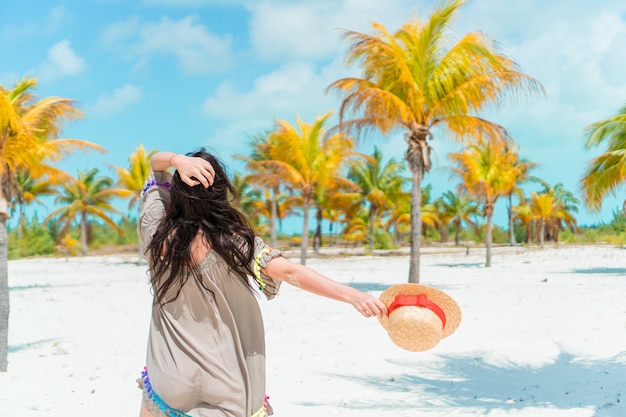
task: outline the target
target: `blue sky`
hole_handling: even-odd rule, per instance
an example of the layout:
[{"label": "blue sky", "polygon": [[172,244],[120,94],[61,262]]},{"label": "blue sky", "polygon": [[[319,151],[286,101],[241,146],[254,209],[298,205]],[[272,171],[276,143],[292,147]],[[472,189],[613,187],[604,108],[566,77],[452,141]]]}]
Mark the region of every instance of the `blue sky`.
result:
[{"label": "blue sky", "polygon": [[[199,146],[209,146],[236,169],[231,155],[247,152],[249,137],[272,127],[275,117],[293,123],[298,113],[306,122],[339,106],[339,97],[323,91],[334,80],[358,74],[358,69],[344,67],[345,44],[340,38],[344,30],[369,31],[374,20],[394,30],[412,15],[426,17],[437,2],[422,0],[268,0],[34,0],[0,2],[0,83],[8,87],[23,76],[39,77],[38,95],[74,98],[85,114],[84,120],[67,123],[62,136],[89,140],[107,148],[107,154],[80,153],[61,162],[61,167],[74,175],[78,169],[97,167],[105,174],[113,175],[110,164],[127,167],[128,157],[138,145],[185,153]],[[618,0],[581,1],[559,0],[471,0],[461,8],[453,27],[455,37],[478,29],[496,40],[500,49],[519,64],[521,70],[539,80],[546,89],[546,96],[520,102],[513,100],[483,115],[505,126],[519,145],[522,156],[540,165],[532,173],[552,184],[561,183],[579,197],[578,182],[588,161],[602,150],[584,151],[583,127],[614,114],[626,101],[626,2]],[[432,185],[435,198],[456,184],[446,169],[446,154],[460,148],[441,136],[434,138],[434,169],[424,180]],[[377,143],[386,157],[403,158],[405,143],[401,133],[388,137],[361,138],[360,149],[370,154]],[[600,213],[588,213],[581,205],[579,225],[609,222],[625,196],[623,188],[618,196],[607,198]],[[504,223],[504,202],[500,202],[496,222]]]}]

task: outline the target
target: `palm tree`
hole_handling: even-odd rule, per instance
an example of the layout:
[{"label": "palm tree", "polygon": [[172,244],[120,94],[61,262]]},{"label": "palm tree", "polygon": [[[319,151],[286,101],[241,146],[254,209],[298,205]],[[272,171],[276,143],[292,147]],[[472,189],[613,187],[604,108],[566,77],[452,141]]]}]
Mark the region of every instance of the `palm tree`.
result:
[{"label": "palm tree", "polygon": [[382,216],[385,210],[389,208],[396,197],[402,192],[402,188],[405,178],[401,176],[404,166],[402,162],[396,162],[393,158],[388,160],[383,166],[382,160],[383,156],[378,147],[375,147],[373,154],[369,157],[359,160],[353,164],[348,173],[348,178],[356,183],[359,187],[362,201],[369,203],[369,250],[373,252],[374,246],[375,224],[376,219]]},{"label": "palm tree", "polygon": [[129,158],[129,169],[118,167],[113,167],[117,174],[117,185],[121,188],[126,189],[132,192],[128,208],[130,209],[140,201],[141,195],[147,180],[150,173],[150,159],[158,150],[154,149],[149,152],[146,151],[143,145],[139,145]]},{"label": "palm tree", "polygon": [[342,210],[335,208],[330,201],[323,213],[324,218],[328,220],[329,224],[329,242],[328,244],[330,248],[335,245],[337,238],[337,232],[335,226],[341,222],[342,216]]},{"label": "palm tree", "polygon": [[368,222],[369,214],[365,208],[361,207],[349,218],[346,226],[343,231],[343,238],[354,246],[362,242],[365,242],[367,238]]},{"label": "palm tree", "polygon": [[94,149],[103,150],[103,148],[89,142],[73,139],[58,139],[64,121],[80,118],[82,114],[74,105],[74,100],[58,97],[48,97],[38,100],[31,91],[37,86],[37,80],[33,78],[25,78],[18,82],[10,89],[0,85],[0,372],[6,372],[7,364],[9,303],[7,259],[8,255],[8,239],[5,222],[8,217],[7,202],[12,199],[17,173],[21,170],[27,171],[34,177],[38,178],[46,174],[53,182],[67,175],[52,165],[65,155],[78,149]]},{"label": "palm tree", "polygon": [[479,213],[479,207],[475,200],[462,191],[455,193],[451,191],[447,191],[436,201],[436,205],[443,214],[445,218],[449,218],[455,230],[455,245],[460,246],[460,234],[463,223],[475,226],[473,221],[471,220],[473,216]]},{"label": "palm tree", "polygon": [[[329,217],[325,214],[332,210],[345,207],[344,204],[345,200],[350,201],[354,201],[355,196],[358,195],[359,187],[355,182],[340,175],[334,177],[330,177],[323,181],[318,183],[315,189],[315,217],[317,221],[314,237],[314,249],[317,254],[322,244],[322,220]],[[352,161],[346,161],[346,164],[352,165]],[[352,208],[350,205],[348,209]]]},{"label": "palm tree", "polygon": [[463,185],[469,194],[480,200],[483,204],[483,217],[487,219],[486,230],[486,267],[490,267],[491,259],[491,253],[493,222],[492,218],[497,199],[510,193],[520,175],[520,171],[528,168],[520,164],[515,147],[511,147],[509,143],[499,140],[488,141],[478,139],[475,143],[469,144],[466,149],[458,153],[449,153],[449,159],[458,166],[451,168],[462,180]]},{"label": "palm tree", "polygon": [[539,180],[543,187],[542,193],[549,194],[555,198],[555,202],[556,208],[555,215],[551,222],[547,224],[546,234],[548,238],[558,242],[558,232],[568,226],[572,229],[576,229],[577,223],[574,214],[578,212],[578,205],[580,202],[571,192],[565,189],[563,183],[557,183],[554,187],[542,180]]},{"label": "palm tree", "polygon": [[[348,225],[350,221],[357,213],[361,209],[362,201],[362,197],[358,185],[350,181],[351,187],[347,190],[340,189],[333,192],[326,199],[323,206],[323,217],[329,221],[329,232],[330,236],[329,241],[330,246],[334,245],[337,235],[340,231],[338,227],[335,233],[335,224],[343,224]],[[357,158],[354,162],[358,161]],[[363,154],[361,157],[365,157]]]},{"label": "palm tree", "polygon": [[[351,44],[347,58],[347,64],[357,64],[363,68],[362,78],[345,78],[334,82],[327,88],[345,93],[340,110],[340,128],[358,134],[369,129],[377,129],[384,135],[403,128],[408,146],[406,157],[412,173],[411,255],[409,273],[409,282],[419,282],[419,258],[421,219],[420,189],[423,175],[431,169],[429,140],[434,137],[433,132],[437,127],[450,134],[452,139],[461,141],[469,137],[489,136],[494,137],[507,136],[503,128],[475,115],[487,105],[500,102],[506,93],[542,92],[543,88],[538,81],[518,71],[515,62],[498,52],[492,40],[480,32],[468,33],[452,46],[448,43],[452,21],[465,0],[449,0],[441,3],[425,22],[414,17],[394,33],[390,33],[382,24],[373,23],[374,35],[351,31],[346,32],[345,36]],[[356,118],[345,120],[353,114]]]},{"label": "palm tree", "polygon": [[[519,176],[514,179],[515,183],[514,186],[508,194],[507,198],[508,200],[507,212],[508,218],[509,240],[511,246],[515,246],[517,242],[515,238],[514,225],[513,200],[513,195],[517,196],[520,202],[523,198],[523,191],[520,187],[521,184],[530,181],[540,182],[541,180],[536,177],[529,175],[530,170],[537,165],[533,162],[529,161],[525,159],[521,159],[513,163],[519,165],[521,169],[515,171]],[[513,147],[516,144],[510,143]]]},{"label": "palm tree", "polygon": [[256,203],[261,197],[261,192],[258,190],[252,187],[246,176],[239,173],[235,173],[232,179],[232,181],[237,197],[237,204],[240,209],[249,219],[255,227],[259,225],[260,221],[260,217],[256,207]]},{"label": "palm tree", "polygon": [[[251,208],[252,212],[248,216],[256,219],[257,232],[265,234],[270,233],[272,240],[272,246],[277,248],[277,232],[280,231],[280,225],[283,219],[291,213],[291,207],[295,202],[296,199],[283,193],[273,194],[271,189],[264,189],[262,190],[251,190],[248,197],[252,202]],[[273,224],[278,223],[278,227],[274,226],[273,230],[271,226],[272,222],[272,217],[274,217]],[[262,223],[261,217],[270,221]]]},{"label": "palm tree", "polygon": [[279,218],[279,205],[278,201],[283,180],[279,173],[272,170],[272,167],[257,163],[260,161],[266,161],[271,159],[268,153],[270,147],[269,136],[271,132],[267,132],[258,134],[252,137],[249,143],[251,150],[251,156],[245,156],[240,154],[233,156],[236,158],[246,162],[246,169],[251,172],[245,177],[245,181],[249,182],[255,186],[267,189],[271,191],[270,202],[270,224],[271,246],[277,247],[277,222]]},{"label": "palm tree", "polygon": [[[157,152],[157,148],[147,152],[141,143],[129,157],[129,169],[118,167],[113,167],[117,174],[117,185],[121,188],[128,190],[132,193],[128,207],[130,211],[140,200],[142,193],[151,171],[150,162],[150,158]],[[144,259],[141,245],[138,245],[138,264],[144,264]]]},{"label": "palm tree", "polygon": [[521,224],[525,231],[525,240],[526,244],[530,244],[532,237],[532,229],[535,218],[532,207],[526,201],[524,198],[519,204],[513,207],[512,211],[514,220],[519,220]]},{"label": "palm tree", "polygon": [[552,194],[548,193],[538,194],[534,191],[531,195],[531,199],[530,206],[532,210],[534,219],[538,221],[538,235],[541,248],[544,248],[546,225],[553,216],[556,209],[556,199]]},{"label": "palm tree", "polygon": [[98,218],[117,231],[121,235],[125,232],[111,219],[110,214],[118,214],[123,216],[122,212],[114,207],[110,201],[114,198],[129,198],[134,194],[127,189],[113,188],[113,181],[110,177],[100,176],[97,168],[93,168],[88,171],[83,170],[78,172],[78,177],[62,184],[60,194],[55,198],[55,203],[63,206],[54,210],[44,219],[44,223],[53,218],[58,217],[64,225],[59,235],[64,235],[77,216],[79,217],[81,236],[81,252],[84,256],[87,252],[88,217],[92,216]]},{"label": "palm tree", "polygon": [[332,114],[329,112],[322,116],[318,116],[312,124],[303,122],[297,115],[295,127],[282,119],[277,121],[277,130],[271,133],[268,138],[269,145],[267,152],[270,159],[257,161],[259,165],[282,177],[284,183],[293,190],[298,192],[303,213],[303,226],[301,248],[301,263],[305,264],[308,247],[309,225],[309,212],[317,200],[317,194],[321,187],[326,186],[332,182],[341,180],[341,169],[353,153],[354,141],[350,138],[342,134],[334,134],[325,138],[325,123]]},{"label": "palm tree", "polygon": [[409,232],[410,232],[411,216],[411,198],[410,193],[404,192],[395,197],[394,204],[390,211],[386,225],[388,229],[393,228],[394,243],[400,246],[402,236]]},{"label": "palm tree", "polygon": [[[252,202],[251,208],[253,213],[247,215],[252,221],[257,234],[265,235],[270,232],[269,222],[262,221],[265,219],[270,219],[271,215],[271,209],[273,200],[268,190],[255,190],[253,195],[258,196]],[[251,193],[250,197],[252,197]]]},{"label": "palm tree", "polygon": [[[618,113],[604,120],[591,124],[585,128],[586,141],[585,148],[599,147],[601,143],[607,143],[606,152],[592,159],[588,164],[580,183],[584,201],[587,207],[593,210],[599,210],[602,202],[608,193],[615,193],[618,187],[626,181],[626,105],[620,109]],[[623,210],[626,215],[626,198],[623,203]]]},{"label": "palm tree", "polygon": [[26,206],[35,203],[46,206],[38,197],[45,195],[52,195],[57,193],[52,180],[45,178],[33,178],[29,172],[22,169],[17,172],[15,177],[14,188],[13,208],[18,207],[19,214],[18,233],[18,238],[21,239],[25,221],[25,215],[24,213]]}]

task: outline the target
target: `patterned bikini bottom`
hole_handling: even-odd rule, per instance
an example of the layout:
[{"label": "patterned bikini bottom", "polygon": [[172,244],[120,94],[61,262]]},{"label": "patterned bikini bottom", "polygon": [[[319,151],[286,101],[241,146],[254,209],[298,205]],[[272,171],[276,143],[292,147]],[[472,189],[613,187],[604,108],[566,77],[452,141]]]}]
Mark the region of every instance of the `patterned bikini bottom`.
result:
[{"label": "patterned bikini bottom", "polygon": [[[153,388],[150,381],[146,367],[145,366],[141,374],[141,379],[143,383],[144,394],[154,407],[148,407],[159,411],[161,416],[172,417],[192,417],[192,416],[171,407],[163,401]],[[267,396],[264,405],[250,417],[264,417],[268,415],[267,413],[268,409]]]}]

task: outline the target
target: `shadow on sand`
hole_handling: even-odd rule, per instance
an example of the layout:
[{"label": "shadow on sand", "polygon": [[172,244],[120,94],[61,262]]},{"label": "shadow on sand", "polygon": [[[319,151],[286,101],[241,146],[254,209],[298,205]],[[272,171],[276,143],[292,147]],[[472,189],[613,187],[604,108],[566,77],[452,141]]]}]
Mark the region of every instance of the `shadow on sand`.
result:
[{"label": "shadow on sand", "polygon": [[346,283],[346,285],[350,286],[359,290],[359,291],[366,292],[379,291],[383,291],[389,287],[391,285],[387,284],[378,283],[358,282],[355,282],[351,283]]},{"label": "shadow on sand", "polygon": [[[513,364],[496,365],[488,364],[477,357],[443,357],[435,363],[389,361],[393,369],[406,369],[394,376],[388,372],[384,375],[369,374],[349,375],[331,374],[336,378],[340,378],[369,386],[379,394],[370,399],[358,399],[353,402],[337,404],[338,407],[385,411],[412,409],[416,411],[435,411],[442,406],[462,409],[475,412],[479,415],[487,415],[493,410],[519,410],[529,407],[566,409],[585,408],[595,411],[594,417],[613,417],[626,415],[625,397],[626,385],[626,351],[613,358],[600,360],[588,360],[562,353],[551,363],[541,367],[520,366]],[[393,400],[398,395],[405,397],[408,401]]]},{"label": "shadow on sand", "polygon": [[[346,285],[350,286],[359,290],[363,292],[381,292],[392,286],[393,284],[374,283],[362,282],[353,282],[351,283],[346,283]],[[436,288],[445,291],[459,287],[459,285],[437,285]],[[421,284],[427,286],[430,284]]]},{"label": "shadow on sand", "polygon": [[15,345],[9,345],[8,348],[8,353],[14,353],[31,348],[38,347],[42,345],[49,344],[49,343],[57,341],[61,339],[44,339],[42,340],[26,343]]},{"label": "shadow on sand", "polygon": [[24,290],[39,289],[50,288],[53,286],[49,284],[33,284],[35,285],[19,286],[13,286],[9,287],[9,291],[20,291]]},{"label": "shadow on sand", "polygon": [[620,275],[626,275],[626,268],[621,268],[599,267],[593,267],[595,268],[575,269],[572,272],[580,274],[599,274]]},{"label": "shadow on sand", "polygon": [[68,288],[89,285],[86,283],[82,283],[80,284],[54,284],[56,285],[48,284],[37,284],[21,286],[9,286],[9,292],[22,291],[41,289],[49,289]]},{"label": "shadow on sand", "polygon": [[483,262],[478,262],[476,263],[440,263],[433,265],[435,266],[444,267],[448,267],[452,268],[456,267],[471,268],[480,268],[484,267],[485,263]]}]

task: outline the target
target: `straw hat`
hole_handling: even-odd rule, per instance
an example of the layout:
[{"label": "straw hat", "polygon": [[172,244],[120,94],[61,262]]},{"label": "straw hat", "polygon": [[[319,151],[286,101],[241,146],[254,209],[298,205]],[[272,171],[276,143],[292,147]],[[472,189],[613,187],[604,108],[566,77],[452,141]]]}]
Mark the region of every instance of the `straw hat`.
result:
[{"label": "straw hat", "polygon": [[379,320],[388,333],[393,343],[406,350],[416,352],[429,350],[438,344],[440,340],[452,334],[459,326],[461,319],[461,311],[456,301],[443,291],[424,285],[410,283],[397,285],[387,288],[379,297],[389,310],[388,316],[381,316]]}]

